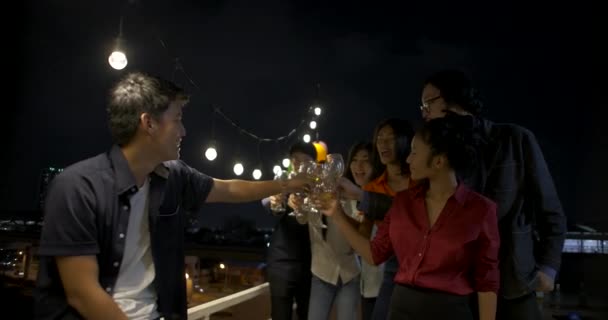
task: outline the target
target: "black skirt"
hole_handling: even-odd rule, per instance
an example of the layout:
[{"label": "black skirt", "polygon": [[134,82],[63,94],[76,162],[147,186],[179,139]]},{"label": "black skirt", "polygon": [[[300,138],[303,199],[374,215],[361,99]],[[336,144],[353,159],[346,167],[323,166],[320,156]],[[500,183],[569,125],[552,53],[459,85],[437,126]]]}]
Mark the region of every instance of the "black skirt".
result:
[{"label": "black skirt", "polygon": [[463,296],[427,289],[411,287],[400,284],[395,284],[390,305],[389,320],[442,320],[446,319],[455,320],[473,320],[474,316],[471,307],[471,301],[474,295],[469,295]]}]

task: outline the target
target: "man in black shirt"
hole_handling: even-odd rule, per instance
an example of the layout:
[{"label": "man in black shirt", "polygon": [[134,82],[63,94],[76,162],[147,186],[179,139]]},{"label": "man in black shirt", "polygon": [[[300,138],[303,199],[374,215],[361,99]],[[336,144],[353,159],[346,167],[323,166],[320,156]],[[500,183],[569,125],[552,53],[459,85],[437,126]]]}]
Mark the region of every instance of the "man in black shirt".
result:
[{"label": "man in black shirt", "polygon": [[[311,276],[311,251],[308,225],[299,223],[293,214],[293,210],[289,206],[285,212],[280,212],[280,218],[274,229],[268,252],[267,260],[268,264],[267,275],[271,292],[271,316],[273,320],[291,320],[294,300],[296,301],[298,319],[307,319],[308,308],[310,296]],[[317,153],[312,144],[300,142],[291,146],[289,154],[294,170],[298,169],[302,163],[317,160]],[[284,195],[275,195],[262,200],[263,205],[269,209],[271,202],[284,201]]]},{"label": "man in black shirt", "polygon": [[297,177],[287,181],[270,181],[254,182],[238,180],[221,180],[212,178],[178,160],[181,140],[186,135],[182,121],[182,109],[188,100],[187,96],[173,83],[141,73],[130,73],[111,90],[108,110],[109,124],[114,144],[109,151],[70,166],[54,179],[45,202],[45,221],[42,231],[39,251],[40,264],[35,295],[36,319],[159,319],[187,319],[187,312],[183,238],[186,212],[196,210],[205,202],[244,202],[257,200],[272,194],[301,190],[309,183],[305,178]]}]

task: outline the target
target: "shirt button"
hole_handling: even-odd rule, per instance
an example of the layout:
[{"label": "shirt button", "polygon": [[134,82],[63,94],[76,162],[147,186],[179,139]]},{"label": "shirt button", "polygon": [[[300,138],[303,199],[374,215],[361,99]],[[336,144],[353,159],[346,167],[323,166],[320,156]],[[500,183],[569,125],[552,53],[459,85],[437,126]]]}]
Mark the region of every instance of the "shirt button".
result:
[{"label": "shirt button", "polygon": [[107,287],[105,290],[108,292],[111,292],[111,287]]},{"label": "shirt button", "polygon": [[119,239],[120,237],[121,239],[125,237],[124,233],[120,233],[119,235]]},{"label": "shirt button", "polygon": [[129,207],[125,205],[124,207],[123,205],[123,210],[126,211],[130,210],[129,209]]},{"label": "shirt button", "polygon": [[114,262],[113,265],[114,267],[118,267],[119,266],[119,262],[115,261],[117,262]]}]

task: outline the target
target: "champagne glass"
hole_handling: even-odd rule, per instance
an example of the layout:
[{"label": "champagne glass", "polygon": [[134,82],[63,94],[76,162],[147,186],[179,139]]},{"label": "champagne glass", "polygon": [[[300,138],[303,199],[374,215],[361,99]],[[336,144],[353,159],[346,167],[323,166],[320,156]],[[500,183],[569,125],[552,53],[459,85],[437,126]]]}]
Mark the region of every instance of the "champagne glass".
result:
[{"label": "champagne glass", "polygon": [[[278,196],[280,197],[280,201],[270,202],[270,208],[272,212],[276,214],[277,213],[285,212],[286,210],[286,195],[282,193]],[[289,179],[289,174],[285,171],[282,170],[276,174],[274,178],[274,180],[284,180]]]}]

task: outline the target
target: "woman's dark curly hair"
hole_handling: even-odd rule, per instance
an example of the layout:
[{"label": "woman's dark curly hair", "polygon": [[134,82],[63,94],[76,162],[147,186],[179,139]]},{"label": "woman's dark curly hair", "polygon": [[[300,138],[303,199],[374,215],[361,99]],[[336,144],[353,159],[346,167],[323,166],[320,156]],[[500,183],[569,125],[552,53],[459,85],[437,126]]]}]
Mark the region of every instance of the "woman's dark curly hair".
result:
[{"label": "woman's dark curly hair", "polygon": [[430,146],[432,156],[439,155],[445,155],[451,168],[462,178],[467,177],[477,167],[478,151],[483,144],[479,129],[478,121],[475,117],[467,115],[460,115],[449,112],[445,117],[433,119],[425,123],[423,127],[418,130],[417,135],[426,143]]}]

